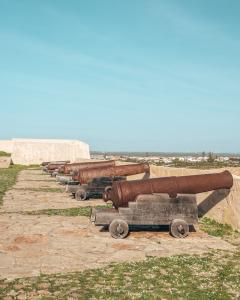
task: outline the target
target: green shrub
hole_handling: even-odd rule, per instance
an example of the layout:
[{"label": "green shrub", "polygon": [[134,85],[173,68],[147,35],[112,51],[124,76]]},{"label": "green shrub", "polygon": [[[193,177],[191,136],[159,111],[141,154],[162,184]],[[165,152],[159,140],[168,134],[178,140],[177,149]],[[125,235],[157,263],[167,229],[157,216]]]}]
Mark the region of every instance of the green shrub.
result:
[{"label": "green shrub", "polygon": [[5,156],[10,157],[11,155],[12,154],[2,151],[0,151],[0,157]]}]

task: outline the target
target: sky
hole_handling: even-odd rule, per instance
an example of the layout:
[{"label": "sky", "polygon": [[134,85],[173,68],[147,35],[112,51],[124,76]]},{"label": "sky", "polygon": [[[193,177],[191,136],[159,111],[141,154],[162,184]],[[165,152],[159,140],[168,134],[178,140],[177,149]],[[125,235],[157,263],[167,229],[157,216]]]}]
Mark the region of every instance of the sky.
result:
[{"label": "sky", "polygon": [[19,138],[48,138],[79,139],[88,143],[91,150],[108,151],[135,151],[192,152],[210,151],[217,152],[240,152],[240,121],[240,1],[236,0],[120,0],[43,0],[39,1],[27,0],[0,0],[0,139]]}]

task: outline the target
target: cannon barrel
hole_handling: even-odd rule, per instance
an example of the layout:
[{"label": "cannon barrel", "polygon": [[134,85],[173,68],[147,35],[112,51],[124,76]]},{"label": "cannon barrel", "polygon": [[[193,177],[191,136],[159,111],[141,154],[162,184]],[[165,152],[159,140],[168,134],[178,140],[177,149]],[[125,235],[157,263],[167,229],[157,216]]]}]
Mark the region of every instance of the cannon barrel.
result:
[{"label": "cannon barrel", "polygon": [[86,168],[96,168],[108,166],[115,166],[115,162],[114,160],[110,160],[110,161],[90,162],[86,162],[78,163],[67,164],[59,168],[59,173],[69,174],[72,172],[79,171]]},{"label": "cannon barrel", "polygon": [[[140,194],[165,193],[169,194],[170,197],[175,197],[179,194],[194,194],[220,189],[230,189],[233,185],[233,177],[229,171],[225,171],[220,173],[197,175],[190,176],[170,177],[155,178],[142,180],[124,181],[114,182],[110,193],[110,197],[113,203],[116,208],[121,207],[127,206],[129,201],[135,201],[136,197]],[[107,200],[109,196],[105,194],[103,199]]]},{"label": "cannon barrel", "polygon": [[79,171],[78,174],[73,176],[73,179],[80,182],[81,184],[88,183],[91,179],[99,177],[107,177],[124,176],[128,176],[143,173],[148,173],[150,172],[150,168],[148,164],[144,163],[140,164],[135,164],[116,166],[110,166],[101,168],[97,168],[85,169]]},{"label": "cannon barrel", "polygon": [[70,163],[70,161],[68,160],[64,161],[52,161],[42,162],[41,166],[42,164],[42,166],[46,166],[50,164],[59,164]]},{"label": "cannon barrel", "polygon": [[65,165],[65,163],[51,163],[46,166],[46,167],[48,171],[53,171],[60,168],[61,167]]}]

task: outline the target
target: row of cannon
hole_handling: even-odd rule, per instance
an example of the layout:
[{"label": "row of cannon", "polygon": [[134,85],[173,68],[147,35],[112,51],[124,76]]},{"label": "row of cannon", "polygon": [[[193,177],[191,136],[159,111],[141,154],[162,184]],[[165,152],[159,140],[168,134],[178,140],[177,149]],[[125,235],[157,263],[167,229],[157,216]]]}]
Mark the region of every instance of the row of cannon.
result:
[{"label": "row of cannon", "polygon": [[57,162],[51,163],[45,166],[44,170],[48,172],[53,176],[56,176],[57,181],[58,181],[62,184],[66,184],[66,190],[74,196],[78,200],[86,200],[90,198],[103,198],[106,200],[110,200],[110,193],[112,186],[115,182],[122,181],[126,181],[127,176],[145,173],[148,178],[150,173],[150,168],[148,164],[138,164],[120,165],[116,165],[116,161],[112,160],[109,161],[92,162],[74,163],[70,164],[70,163]]},{"label": "row of cannon", "polygon": [[[176,237],[184,237],[188,235],[189,231],[189,226],[197,222],[198,214],[197,209],[196,194],[221,189],[230,189],[233,185],[233,178],[230,172],[226,171],[219,173],[187,176],[150,178],[150,166],[146,163],[121,165],[117,165],[113,159],[109,161],[71,163],[67,161],[53,162],[46,162],[42,164],[44,171],[48,172],[58,180],[62,184],[66,184],[66,190],[74,195],[77,200],[86,200],[90,198],[102,198],[106,201],[111,200],[113,205],[114,209],[93,209],[91,219],[97,225],[107,225],[112,236],[116,238],[124,238],[128,233],[130,225],[169,225],[171,234]],[[138,174],[144,174],[143,178],[139,180],[127,180],[127,176],[135,175]]]}]

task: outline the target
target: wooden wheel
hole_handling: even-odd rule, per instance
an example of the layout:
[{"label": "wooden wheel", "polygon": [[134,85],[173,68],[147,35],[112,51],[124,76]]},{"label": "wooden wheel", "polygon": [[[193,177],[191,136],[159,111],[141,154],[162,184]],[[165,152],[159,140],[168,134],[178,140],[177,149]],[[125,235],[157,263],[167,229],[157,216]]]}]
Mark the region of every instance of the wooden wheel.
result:
[{"label": "wooden wheel", "polygon": [[75,194],[75,199],[79,201],[82,201],[87,200],[87,194],[85,190],[81,189],[79,190],[77,190]]},{"label": "wooden wheel", "polygon": [[173,237],[178,238],[185,238],[189,233],[189,226],[184,220],[180,219],[174,219],[170,225],[170,231]]},{"label": "wooden wheel", "polygon": [[111,199],[110,195],[112,188],[111,186],[107,186],[107,188],[106,186],[103,194],[103,200],[106,202]]},{"label": "wooden wheel", "polygon": [[111,223],[109,227],[109,231],[111,235],[113,238],[122,239],[126,237],[128,235],[129,231],[129,227],[127,222],[123,220],[119,219],[114,219]]}]

